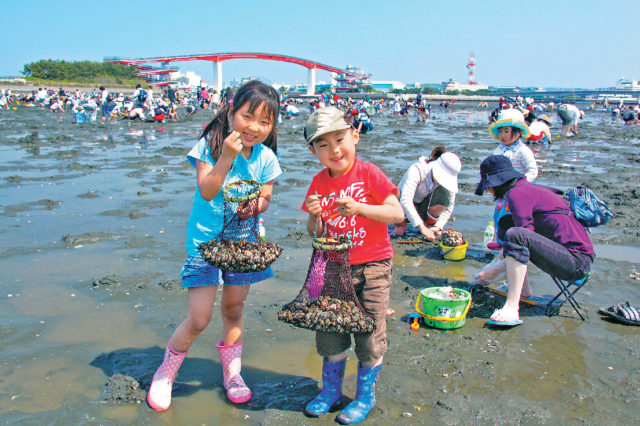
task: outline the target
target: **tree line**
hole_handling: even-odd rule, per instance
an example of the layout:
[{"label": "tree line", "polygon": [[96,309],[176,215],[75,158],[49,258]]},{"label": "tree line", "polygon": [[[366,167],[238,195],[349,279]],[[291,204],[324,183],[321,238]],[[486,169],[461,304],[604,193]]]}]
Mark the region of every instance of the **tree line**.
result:
[{"label": "tree line", "polygon": [[54,60],[48,59],[25,64],[22,74],[28,77],[32,77],[45,80],[59,80],[82,81],[91,82],[105,78],[112,81],[131,81],[139,78],[135,68],[120,64],[104,62],[78,61],[69,62],[62,60]]}]

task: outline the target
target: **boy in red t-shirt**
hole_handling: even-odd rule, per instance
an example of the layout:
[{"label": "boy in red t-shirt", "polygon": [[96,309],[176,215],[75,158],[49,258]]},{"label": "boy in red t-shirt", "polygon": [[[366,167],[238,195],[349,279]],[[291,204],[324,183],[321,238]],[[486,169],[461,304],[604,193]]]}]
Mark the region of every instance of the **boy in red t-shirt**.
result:
[{"label": "boy in red t-shirt", "polygon": [[[338,415],[337,420],[344,425],[363,421],[375,405],[375,386],[387,346],[385,317],[388,305],[391,280],[393,250],[387,230],[387,224],[404,220],[404,213],[397,197],[398,189],[378,167],[371,163],[359,160],[356,156],[356,146],[359,140],[359,134],[342,111],[334,107],[325,107],[311,114],[305,125],[304,135],[310,150],[326,168],[314,177],[302,208],[309,213],[307,228],[311,235],[333,237],[349,237],[353,243],[350,252],[352,283],[360,302],[366,311],[375,321],[375,330],[371,333],[354,333],[355,352],[359,360],[356,398]],[[316,347],[319,354],[323,356],[323,387],[319,395],[306,406],[305,414],[315,417],[325,414],[341,401],[342,394],[342,383],[348,350],[351,345],[351,334],[316,332]]]}]

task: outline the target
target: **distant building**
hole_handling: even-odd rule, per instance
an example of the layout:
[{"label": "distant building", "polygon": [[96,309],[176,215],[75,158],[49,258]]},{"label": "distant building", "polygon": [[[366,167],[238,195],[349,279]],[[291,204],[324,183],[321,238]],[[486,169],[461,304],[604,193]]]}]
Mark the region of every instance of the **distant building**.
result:
[{"label": "distant building", "polygon": [[617,81],[616,84],[615,89],[619,90],[640,91],[640,85],[638,81],[639,80],[628,80],[623,77]]},{"label": "distant building", "polygon": [[[276,90],[291,94],[297,93],[302,94],[306,93],[307,87],[306,83],[289,84],[283,83],[275,83],[271,85],[273,86]],[[316,83],[315,88],[315,92],[318,93],[329,91],[329,92],[333,91],[333,84],[321,81]]]},{"label": "distant building", "polygon": [[177,72],[171,74],[170,79],[177,82],[180,87],[189,87],[193,88],[201,86],[203,81],[201,77],[192,71],[186,71],[184,74]]},{"label": "distant building", "polygon": [[388,92],[394,89],[402,90],[406,87],[404,84],[398,81],[370,81],[369,84],[370,87],[378,92]]},{"label": "distant building", "polygon": [[257,77],[253,76],[248,76],[250,77],[244,77],[238,78],[240,79],[234,78],[230,83],[229,81],[228,87],[234,89],[238,88],[251,81],[256,80],[257,80]]},{"label": "distant building", "polygon": [[336,92],[357,92],[361,91],[366,87],[370,86],[369,80],[371,75],[364,72],[357,67],[349,65],[344,69],[351,74],[337,74],[334,79],[335,81],[335,88]]},{"label": "distant building", "polygon": [[0,82],[6,83],[21,84],[27,84],[27,80],[23,78],[19,77],[8,76],[6,77],[0,77]]},{"label": "distant building", "polygon": [[464,83],[460,83],[452,79],[441,84],[442,92],[453,91],[472,91],[485,90],[490,89],[488,85],[477,83],[472,84]]},{"label": "distant building", "polygon": [[475,56],[472,51],[469,56],[468,62],[466,66],[468,70],[469,75],[468,79],[468,83],[461,83],[457,82],[453,79],[442,83],[441,88],[442,92],[455,91],[469,91],[488,90],[489,88],[488,86],[476,82],[475,75],[475,69],[477,64]]}]

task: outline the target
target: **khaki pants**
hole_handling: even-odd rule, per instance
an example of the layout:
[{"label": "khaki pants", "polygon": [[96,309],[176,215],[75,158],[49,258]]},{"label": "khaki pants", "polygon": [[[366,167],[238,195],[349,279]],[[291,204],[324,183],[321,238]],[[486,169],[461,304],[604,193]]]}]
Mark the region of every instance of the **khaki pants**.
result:
[{"label": "khaki pants", "polygon": [[[387,350],[388,344],[386,333],[386,312],[388,307],[392,272],[392,258],[358,265],[351,265],[352,282],[357,296],[366,313],[374,319],[376,329],[371,333],[354,333],[355,349],[356,356],[364,367],[371,368]],[[344,334],[324,332],[316,332],[316,344],[317,352],[322,356],[326,357],[339,354],[350,348],[351,344],[351,334]]]}]

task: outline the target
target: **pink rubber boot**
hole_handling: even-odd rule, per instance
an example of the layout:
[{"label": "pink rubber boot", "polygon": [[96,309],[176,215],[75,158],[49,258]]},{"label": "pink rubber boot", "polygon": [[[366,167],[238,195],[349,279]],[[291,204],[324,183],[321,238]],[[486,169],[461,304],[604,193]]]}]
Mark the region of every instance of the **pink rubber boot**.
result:
[{"label": "pink rubber boot", "polygon": [[223,369],[223,377],[224,387],[227,392],[227,396],[230,401],[234,403],[243,403],[249,401],[251,397],[251,392],[240,375],[241,369],[242,342],[227,346],[224,346],[223,341],[220,341],[217,346],[220,356]]},{"label": "pink rubber boot", "polygon": [[172,386],[178,371],[189,350],[182,353],[174,350],[168,342],[164,357],[163,362],[154,374],[150,388],[147,395],[147,401],[150,407],[157,411],[163,411],[168,409],[171,403],[171,398]]}]

